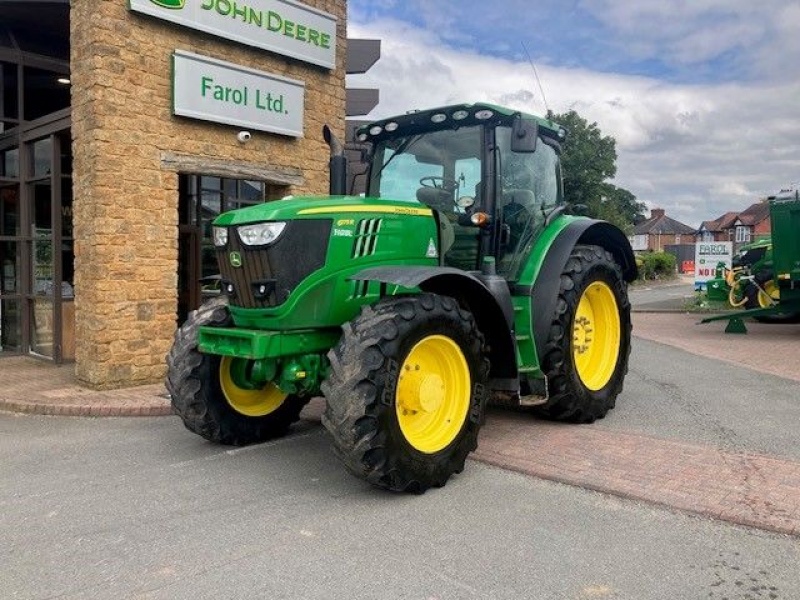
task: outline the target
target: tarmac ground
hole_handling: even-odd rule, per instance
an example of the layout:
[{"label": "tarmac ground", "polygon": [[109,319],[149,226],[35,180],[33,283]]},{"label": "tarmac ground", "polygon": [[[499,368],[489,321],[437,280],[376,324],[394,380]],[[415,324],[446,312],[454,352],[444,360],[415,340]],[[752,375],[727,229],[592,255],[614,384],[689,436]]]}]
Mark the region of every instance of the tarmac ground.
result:
[{"label": "tarmac ground", "polygon": [[[481,433],[480,444],[472,459],[538,477],[668,507],[721,520],[800,537],[800,462],[769,456],[740,453],[702,445],[604,429],[601,424],[574,426],[531,420],[531,416],[507,411],[493,411]],[[0,410],[45,415],[98,417],[171,415],[170,402],[163,383],[111,391],[94,391],[78,384],[71,365],[56,366],[49,362],[22,356],[0,358]],[[675,304],[665,312],[633,311],[634,336],[675,347],[687,352],[800,382],[800,325],[776,325],[747,322],[748,334],[724,334],[725,321],[699,325],[702,315],[683,312]],[[315,398],[301,414],[306,426],[319,422],[325,401]]]}]

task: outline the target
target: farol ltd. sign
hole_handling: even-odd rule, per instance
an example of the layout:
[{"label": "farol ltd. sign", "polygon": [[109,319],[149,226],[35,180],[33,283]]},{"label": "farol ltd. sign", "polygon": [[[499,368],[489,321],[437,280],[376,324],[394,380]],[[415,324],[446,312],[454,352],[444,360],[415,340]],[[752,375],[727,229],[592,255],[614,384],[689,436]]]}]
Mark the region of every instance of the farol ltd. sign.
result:
[{"label": "farol ltd. sign", "polygon": [[231,40],[331,69],[335,67],[337,17],[330,14],[290,0],[128,0],[128,6],[130,10],[148,15]]},{"label": "farol ltd. sign", "polygon": [[730,269],[732,265],[732,242],[698,242],[695,246],[695,289],[704,289],[708,281],[715,278],[716,267],[720,263],[724,263],[725,267]]},{"label": "farol ltd. sign", "polygon": [[173,73],[173,114],[193,118],[296,137],[303,137],[304,98],[305,83],[177,49],[172,55]]}]

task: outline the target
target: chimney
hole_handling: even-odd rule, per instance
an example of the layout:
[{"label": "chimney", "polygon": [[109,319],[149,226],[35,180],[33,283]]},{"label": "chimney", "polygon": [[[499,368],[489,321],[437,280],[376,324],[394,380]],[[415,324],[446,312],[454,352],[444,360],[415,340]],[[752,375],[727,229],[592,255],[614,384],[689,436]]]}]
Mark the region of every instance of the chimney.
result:
[{"label": "chimney", "polygon": [[655,219],[657,218],[664,217],[665,215],[665,210],[661,208],[653,208],[655,209],[651,209],[651,219]]}]

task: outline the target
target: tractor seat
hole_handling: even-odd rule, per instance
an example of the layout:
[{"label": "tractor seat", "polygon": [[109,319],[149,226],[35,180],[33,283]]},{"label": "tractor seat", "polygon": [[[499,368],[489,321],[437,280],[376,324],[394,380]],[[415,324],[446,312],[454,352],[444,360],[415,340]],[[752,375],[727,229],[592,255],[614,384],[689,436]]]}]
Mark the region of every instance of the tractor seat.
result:
[{"label": "tractor seat", "polygon": [[416,195],[419,202],[428,206],[436,210],[447,212],[453,212],[454,206],[452,192],[442,189],[427,187],[422,187],[417,190]]}]

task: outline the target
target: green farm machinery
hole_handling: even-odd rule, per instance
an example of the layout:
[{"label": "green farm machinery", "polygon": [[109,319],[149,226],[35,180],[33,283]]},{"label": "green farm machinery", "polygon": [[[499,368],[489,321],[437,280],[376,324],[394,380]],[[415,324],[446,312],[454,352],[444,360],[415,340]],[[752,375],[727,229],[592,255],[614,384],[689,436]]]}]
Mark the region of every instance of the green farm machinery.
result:
[{"label": "green farm machinery", "polygon": [[800,323],[800,194],[796,191],[784,192],[769,199],[770,205],[771,236],[742,247],[734,258],[730,270],[718,266],[718,276],[709,283],[709,290],[726,297],[731,306],[742,310],[703,319],[702,323],[723,320],[729,321],[726,331],[733,333],[745,333],[746,328],[742,319],[748,318],[767,323]]},{"label": "green farm machinery", "polygon": [[625,234],[609,223],[570,214],[564,201],[559,156],[567,131],[549,120],[487,104],[463,104],[410,113],[369,124],[356,132],[368,163],[366,194],[346,196],[347,165],[342,146],[326,126],[324,134],[331,150],[330,197],[293,197],[224,213],[214,221],[213,232],[221,278],[221,295],[194,311],[177,333],[168,358],[167,386],[175,410],[188,429],[211,441],[236,445],[254,443],[284,435],[311,397],[325,396],[323,421],[338,456],[351,473],[381,488],[419,493],[442,484],[464,468],[466,457],[476,448],[487,402],[529,410],[549,419],[587,423],[606,416],[622,389],[630,351],[631,323],[627,284],[637,276],[634,256]]}]

